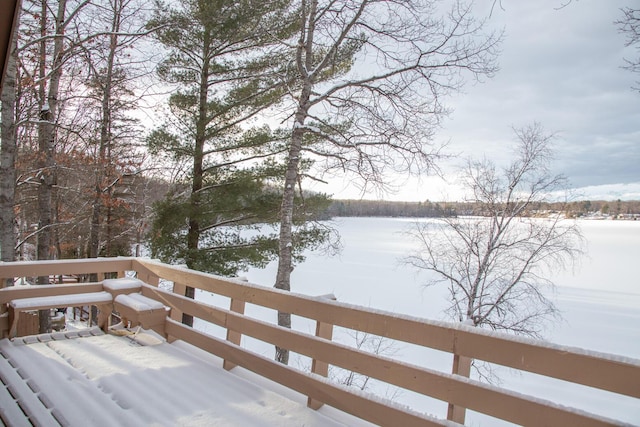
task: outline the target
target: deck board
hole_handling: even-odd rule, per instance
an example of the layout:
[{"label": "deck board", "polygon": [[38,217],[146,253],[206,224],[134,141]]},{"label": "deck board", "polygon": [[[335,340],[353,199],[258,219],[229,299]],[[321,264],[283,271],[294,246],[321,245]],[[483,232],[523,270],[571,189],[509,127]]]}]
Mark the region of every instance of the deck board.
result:
[{"label": "deck board", "polygon": [[[18,403],[9,391],[1,374],[0,376],[0,424],[4,423],[7,424],[11,421],[13,427],[31,427],[32,425],[28,420]],[[0,360],[0,365],[4,364],[4,359]]]},{"label": "deck board", "polygon": [[12,375],[8,382],[22,384],[24,394],[31,394],[31,399],[42,400],[39,415],[48,414],[50,422],[56,416],[63,425],[75,426],[94,425],[172,425],[265,426],[339,426],[340,422],[308,408],[301,402],[293,401],[222,369],[222,361],[218,360],[213,364],[186,350],[185,346],[161,342],[156,345],[140,345],[126,337],[107,335],[61,340],[59,334],[54,339],[32,340],[13,342],[5,339],[0,342],[0,350],[6,358],[18,363],[19,372],[4,361]]},{"label": "deck board", "polygon": [[[5,351],[7,349],[9,341],[5,339],[0,341],[0,378],[3,385],[2,404],[3,418],[5,417],[9,425],[22,425],[31,426],[31,424],[45,426],[55,426],[60,425],[51,412],[43,403],[39,398],[39,392],[34,392],[27,382],[28,378],[25,378],[10,362],[12,356]],[[31,422],[25,417],[25,413],[27,413]],[[17,366],[17,360],[13,360],[13,364]]]}]

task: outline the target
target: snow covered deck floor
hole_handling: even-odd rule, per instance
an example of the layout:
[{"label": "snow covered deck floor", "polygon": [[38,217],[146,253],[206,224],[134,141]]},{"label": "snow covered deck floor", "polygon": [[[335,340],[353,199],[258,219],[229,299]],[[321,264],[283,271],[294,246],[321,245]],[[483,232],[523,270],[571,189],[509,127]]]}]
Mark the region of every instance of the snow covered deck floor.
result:
[{"label": "snow covered deck floor", "polygon": [[[135,340],[128,336],[103,335],[99,329],[77,333],[55,333],[13,340],[0,339],[0,416],[10,426],[32,425],[95,426],[213,426],[335,426],[343,424],[305,406],[303,395],[297,402],[222,369],[221,360],[183,342],[166,343],[144,333]],[[28,420],[20,407],[30,416]]]}]

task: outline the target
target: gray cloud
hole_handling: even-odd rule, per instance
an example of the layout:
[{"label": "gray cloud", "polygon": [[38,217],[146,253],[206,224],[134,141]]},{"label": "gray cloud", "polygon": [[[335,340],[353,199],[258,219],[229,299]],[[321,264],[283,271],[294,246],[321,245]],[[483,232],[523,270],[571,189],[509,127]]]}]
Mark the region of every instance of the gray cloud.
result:
[{"label": "gray cloud", "polygon": [[[565,174],[583,197],[595,199],[640,198],[640,93],[631,89],[640,77],[622,68],[625,58],[632,58],[636,53],[633,48],[625,48],[625,36],[619,33],[614,21],[623,17],[620,8],[635,5],[634,0],[575,0],[561,8],[568,0],[541,0],[531,1],[503,0],[504,11],[496,7],[489,18],[493,0],[476,0],[477,16],[486,16],[489,29],[505,29],[505,38],[499,60],[501,69],[494,78],[482,83],[468,84],[463,92],[444,101],[454,110],[436,137],[441,141],[450,141],[449,152],[466,157],[488,157],[502,165],[511,158],[514,137],[512,127],[522,127],[537,121],[550,133],[555,133],[556,160],[553,165],[555,172]],[[440,164],[447,177],[448,185],[435,178],[425,178],[421,181],[397,177],[399,192],[384,197],[396,200],[414,200],[456,198],[461,192],[455,186],[454,169],[458,161]],[[337,197],[363,197],[362,193],[343,181],[328,189]],[[379,197],[379,194],[365,194],[364,197]]]},{"label": "gray cloud", "polygon": [[624,47],[625,38],[618,31],[613,22],[621,17],[620,8],[629,5],[628,1],[593,1],[583,0],[556,11],[559,1],[504,2],[507,11],[495,10],[488,22],[494,27],[505,27],[506,33],[501,60],[501,70],[495,78],[485,83],[467,88],[467,92],[452,99],[453,114],[440,135],[445,139],[452,139],[451,150],[474,156],[485,155],[499,160],[507,158],[513,136],[511,126],[522,126],[538,120],[549,132],[558,132],[556,169],[569,177],[573,185],[582,187],[609,184],[640,182],[640,94],[629,89],[639,77],[623,69],[624,58],[633,56],[632,50]]}]

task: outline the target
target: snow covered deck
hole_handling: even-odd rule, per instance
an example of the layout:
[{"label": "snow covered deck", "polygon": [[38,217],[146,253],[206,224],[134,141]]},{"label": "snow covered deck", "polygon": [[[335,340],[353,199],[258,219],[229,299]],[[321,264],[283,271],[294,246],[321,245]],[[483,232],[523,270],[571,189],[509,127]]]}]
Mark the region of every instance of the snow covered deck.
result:
[{"label": "snow covered deck", "polygon": [[[260,385],[222,369],[222,360],[179,340],[170,344],[150,334],[115,336],[95,328],[80,332],[47,334],[14,340],[0,340],[0,416],[8,425],[81,426],[93,425],[116,426],[269,426],[337,426],[343,423],[306,407],[306,396],[298,395],[295,401],[266,388],[264,380]],[[366,424],[342,414],[343,422]]]},{"label": "snow covered deck", "polygon": [[[0,375],[7,386],[0,388],[0,411],[10,425],[21,425],[13,420],[35,420],[34,425],[89,425],[92,416],[100,418],[97,425],[333,425],[349,414],[348,426],[369,423],[386,426],[447,426],[464,424],[467,409],[519,425],[558,425],[609,426],[624,425],[616,417],[560,404],[545,398],[484,383],[469,377],[469,363],[474,359],[546,377],[563,384],[579,385],[636,402],[640,400],[640,360],[494,333],[467,326],[402,315],[279,290],[139,258],[104,259],[0,263],[0,283],[13,278],[69,274],[97,276],[99,282],[42,286],[14,286],[0,290],[0,336],[9,337],[11,332],[31,329],[12,326],[19,311],[33,306],[52,309],[76,302],[80,294],[108,292],[113,299],[113,304],[100,303],[109,316],[114,311],[132,324],[139,324],[164,338],[160,344],[142,346],[126,337],[107,335],[73,338],[52,333],[34,343],[32,337],[0,341]],[[445,353],[453,359],[453,368],[442,370],[425,358],[416,364],[364,350],[332,339],[334,326],[353,332],[371,335]],[[394,401],[326,378],[329,365],[447,404],[447,413],[427,414],[423,408],[404,406]],[[247,341],[280,346],[311,360],[311,372],[299,366],[285,366],[247,345]],[[277,326],[273,320],[277,311],[290,313],[316,328],[292,330]],[[217,304],[184,297],[187,285],[220,300]],[[199,322],[219,329],[214,333],[182,324],[183,313],[191,315]],[[20,322],[29,326],[38,313],[18,317]],[[245,314],[245,305],[269,315],[259,316]],[[117,278],[115,288],[106,275]]]}]

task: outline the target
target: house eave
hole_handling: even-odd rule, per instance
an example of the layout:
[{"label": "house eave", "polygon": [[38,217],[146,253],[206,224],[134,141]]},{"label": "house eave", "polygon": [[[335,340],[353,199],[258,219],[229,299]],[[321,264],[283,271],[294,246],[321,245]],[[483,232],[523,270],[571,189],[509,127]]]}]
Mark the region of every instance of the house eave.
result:
[{"label": "house eave", "polygon": [[2,73],[0,76],[0,92],[2,89],[3,83],[4,83],[8,60],[10,53],[10,47],[12,43],[15,25],[18,21],[18,15],[20,8],[20,0],[0,0],[1,4],[0,9],[1,13],[0,14],[0,63],[2,66]]}]

